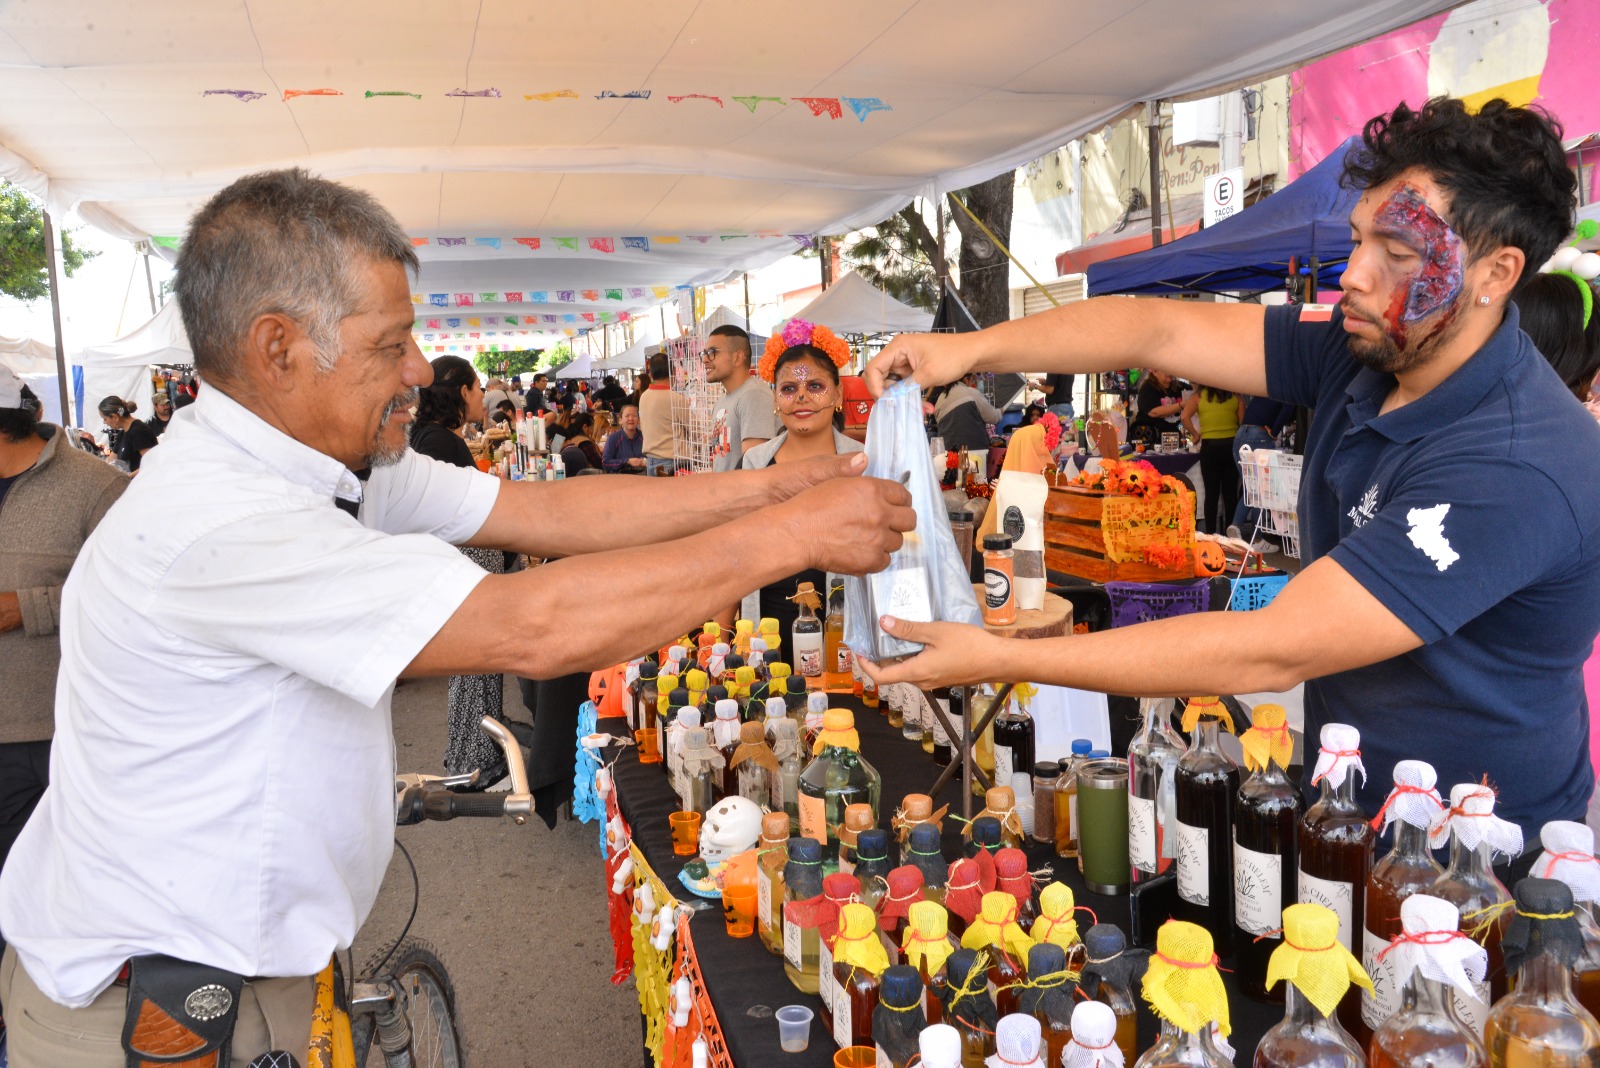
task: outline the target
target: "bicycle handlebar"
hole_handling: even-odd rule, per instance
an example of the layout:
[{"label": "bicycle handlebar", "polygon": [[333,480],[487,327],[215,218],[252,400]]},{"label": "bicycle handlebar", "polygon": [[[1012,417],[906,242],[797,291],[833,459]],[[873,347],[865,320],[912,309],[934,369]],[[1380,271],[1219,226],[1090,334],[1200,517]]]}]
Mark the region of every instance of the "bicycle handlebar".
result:
[{"label": "bicycle handlebar", "polygon": [[481,729],[501,746],[505,756],[512,788],[510,792],[474,793],[456,793],[432,776],[403,776],[397,781],[396,820],[397,825],[413,824],[426,820],[449,820],[458,817],[498,817],[508,815],[519,825],[526,823],[528,814],[532,811],[532,799],[521,749],[514,737],[502,724],[488,716],[479,721]]}]

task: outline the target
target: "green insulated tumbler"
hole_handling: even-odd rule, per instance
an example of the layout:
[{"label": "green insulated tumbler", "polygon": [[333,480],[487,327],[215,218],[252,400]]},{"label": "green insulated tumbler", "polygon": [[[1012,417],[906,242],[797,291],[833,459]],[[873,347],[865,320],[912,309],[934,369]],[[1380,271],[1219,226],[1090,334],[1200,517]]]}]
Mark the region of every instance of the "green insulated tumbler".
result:
[{"label": "green insulated tumbler", "polygon": [[1081,870],[1088,888],[1094,892],[1107,895],[1125,893],[1130,884],[1130,867],[1128,846],[1128,762],[1118,758],[1100,758],[1081,766],[1078,776],[1079,844]]}]

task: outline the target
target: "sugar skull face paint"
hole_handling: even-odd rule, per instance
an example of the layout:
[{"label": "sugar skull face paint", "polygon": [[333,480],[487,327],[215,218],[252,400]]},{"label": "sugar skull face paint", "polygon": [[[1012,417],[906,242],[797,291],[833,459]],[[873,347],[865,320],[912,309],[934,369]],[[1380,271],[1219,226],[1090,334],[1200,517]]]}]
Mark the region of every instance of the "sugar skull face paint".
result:
[{"label": "sugar skull face paint", "polygon": [[1453,308],[1461,294],[1463,283],[1462,245],[1460,239],[1449,226],[1429,205],[1421,192],[1409,184],[1400,184],[1374,215],[1372,226],[1374,236],[1399,241],[1416,253],[1420,261],[1396,289],[1384,317],[1391,339],[1404,348],[1407,326],[1438,312]]}]

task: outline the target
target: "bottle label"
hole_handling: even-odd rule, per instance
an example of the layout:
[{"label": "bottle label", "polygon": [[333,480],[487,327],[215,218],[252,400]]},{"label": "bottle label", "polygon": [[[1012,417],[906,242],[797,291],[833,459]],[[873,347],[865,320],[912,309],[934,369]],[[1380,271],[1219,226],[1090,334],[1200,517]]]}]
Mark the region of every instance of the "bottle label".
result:
[{"label": "bottle label", "polygon": [[1203,906],[1209,906],[1209,832],[1207,828],[1191,826],[1180,820],[1177,825],[1178,852],[1177,863],[1177,884],[1180,897],[1192,904]]},{"label": "bottle label", "polygon": [[1362,1019],[1374,1031],[1401,1008],[1401,1000],[1391,957],[1379,962],[1378,957],[1390,942],[1368,929],[1364,931],[1362,963],[1373,984],[1373,993],[1362,991]]},{"label": "bottle label", "polygon": [[841,641],[837,647],[835,671],[836,674],[853,674],[853,657],[850,649]]},{"label": "bottle label", "polygon": [[1457,1014],[1464,1025],[1481,1039],[1483,1035],[1492,995],[1489,984],[1485,982],[1472,982],[1474,996],[1470,997],[1458,989],[1452,986],[1450,990]]},{"label": "bottle label", "polygon": [[1068,795],[1069,820],[1069,837],[1071,841],[1077,842],[1079,836],[1078,823],[1078,794],[1074,792]]},{"label": "bottle label", "polygon": [[847,1048],[853,1045],[851,1010],[851,998],[835,981],[832,985],[835,989],[836,995],[833,999],[833,1035],[836,1042],[841,1048]]},{"label": "bottle label", "polygon": [[1234,883],[1235,921],[1238,928],[1257,937],[1282,928],[1282,855],[1253,851],[1239,844],[1236,839],[1234,847]]},{"label": "bottle label", "polygon": [[801,928],[786,916],[782,921],[784,958],[795,970],[802,970]]},{"label": "bottle label", "polygon": [[985,604],[991,611],[1003,610],[1012,599],[1012,588],[1011,577],[1004,568],[984,568],[984,588]]},{"label": "bottle label", "polygon": [[1157,870],[1156,805],[1154,800],[1129,795],[1129,842],[1130,860],[1135,869],[1154,874]]},{"label": "bottle label", "polygon": [[798,799],[801,830],[801,836],[811,838],[826,846],[828,838],[824,799],[801,792]]},{"label": "bottle label", "polygon": [[878,573],[873,583],[877,597],[879,613],[914,622],[932,622],[933,618],[927,571],[923,566],[905,566],[891,571]]},{"label": "bottle label", "polygon": [[927,716],[928,724],[931,724],[931,729],[935,745],[944,746],[951,744],[951,740],[944,721],[952,715],[948,700],[942,698],[937,699],[939,710],[943,714],[943,718],[930,712]]},{"label": "bottle label", "polygon": [[1010,746],[995,744],[993,748],[994,760],[994,773],[993,781],[997,784],[1003,784],[1008,785],[1012,783],[1014,763],[1013,752]]},{"label": "bottle label", "polygon": [[762,931],[770,931],[772,927],[772,882],[770,874],[764,867],[760,867],[758,862],[757,880],[758,900],[758,923]]},{"label": "bottle label", "polygon": [[1348,950],[1352,948],[1352,917],[1354,892],[1352,884],[1347,882],[1324,880],[1308,874],[1302,867],[1298,874],[1298,902],[1303,903],[1314,903],[1323,905],[1332,911],[1339,918],[1339,937]]},{"label": "bottle label", "polygon": [[823,647],[820,635],[795,634],[794,643],[796,660],[795,665],[796,673],[807,678],[821,677],[823,664]]},{"label": "bottle label", "polygon": [[818,969],[819,979],[819,996],[825,1008],[832,1012],[834,1008],[836,988],[836,982],[833,970],[833,958],[829,941],[825,938],[819,937]]}]

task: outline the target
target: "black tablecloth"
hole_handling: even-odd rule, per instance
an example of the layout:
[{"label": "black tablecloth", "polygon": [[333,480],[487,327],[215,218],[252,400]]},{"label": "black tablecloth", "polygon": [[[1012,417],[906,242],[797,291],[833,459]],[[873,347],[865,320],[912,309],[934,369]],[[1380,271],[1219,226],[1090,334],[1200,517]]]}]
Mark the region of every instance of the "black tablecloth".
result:
[{"label": "black tablecloth", "polygon": [[[799,992],[786,977],[781,958],[766,951],[758,936],[734,940],[727,935],[720,907],[698,912],[689,922],[708,992],[736,1066],[778,1064],[791,1068],[830,1068],[836,1046],[817,1018],[813,1023],[810,1047],[804,1053],[782,1054],[772,1012],[787,1004],[804,1004],[819,1013],[820,998]],[[676,879],[686,860],[672,853],[667,817],[679,807],[661,765],[640,765],[635,748],[627,749],[613,767],[619,805],[651,867],[682,900],[691,897]],[[854,707],[863,756],[883,777],[880,826],[907,793],[927,793],[941,770],[919,747],[889,726],[885,717],[853,700],[833,695],[829,703]],[[1087,891],[1074,861],[1058,860],[1050,848],[1032,842],[1027,849],[1032,871],[1050,863],[1058,879],[1073,888],[1078,903],[1093,910],[1099,920],[1128,929],[1131,914],[1127,895],[1105,896]],[[1238,991],[1227,973],[1223,975],[1229,986],[1233,1044],[1239,1052],[1235,1063],[1248,1065],[1260,1036],[1283,1016],[1281,1007],[1253,1001]],[[959,857],[960,823],[946,818],[944,844],[947,857]],[[1149,1011],[1140,1013],[1140,1050],[1146,1049],[1156,1038],[1156,1024]],[[960,812],[959,775],[936,799]],[[621,719],[600,720],[600,731],[622,736],[627,730]],[[1093,922],[1080,913],[1080,932]]]}]

